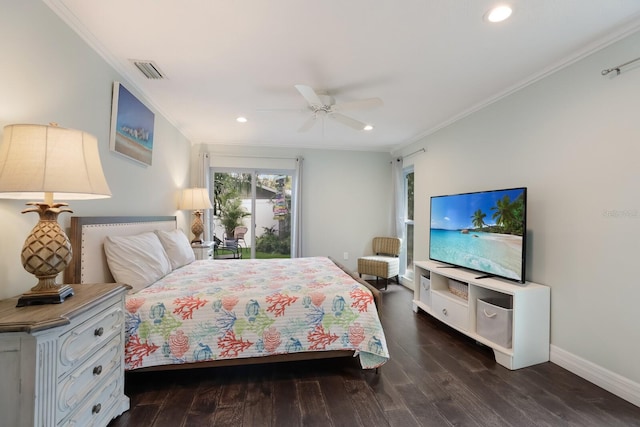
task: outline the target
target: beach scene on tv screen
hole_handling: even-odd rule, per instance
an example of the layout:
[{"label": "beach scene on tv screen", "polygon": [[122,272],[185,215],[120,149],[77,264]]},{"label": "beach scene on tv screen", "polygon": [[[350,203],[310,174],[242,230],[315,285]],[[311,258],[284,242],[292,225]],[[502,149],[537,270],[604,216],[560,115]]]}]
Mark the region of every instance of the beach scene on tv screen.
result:
[{"label": "beach scene on tv screen", "polygon": [[436,260],[516,280],[522,280],[523,238],[525,231],[525,211],[524,188],[516,189],[435,197],[431,197],[430,254],[430,258]]}]

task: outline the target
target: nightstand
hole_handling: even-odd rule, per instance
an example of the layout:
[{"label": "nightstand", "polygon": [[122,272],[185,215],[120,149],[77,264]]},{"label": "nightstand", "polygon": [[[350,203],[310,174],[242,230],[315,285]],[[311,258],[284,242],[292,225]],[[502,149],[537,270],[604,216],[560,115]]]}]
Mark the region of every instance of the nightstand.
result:
[{"label": "nightstand", "polygon": [[30,426],[87,425],[105,426],[114,418],[129,409],[129,399],[124,393],[124,329],[125,319],[124,298],[129,286],[118,284],[84,284],[72,286],[76,294],[60,304],[37,305],[19,308],[15,307],[18,297],[0,300],[0,397],[0,424],[10,426]]},{"label": "nightstand", "polygon": [[205,241],[200,243],[192,243],[191,246],[193,250],[196,260],[202,260],[211,258],[211,254],[213,246],[213,242],[209,242]]}]

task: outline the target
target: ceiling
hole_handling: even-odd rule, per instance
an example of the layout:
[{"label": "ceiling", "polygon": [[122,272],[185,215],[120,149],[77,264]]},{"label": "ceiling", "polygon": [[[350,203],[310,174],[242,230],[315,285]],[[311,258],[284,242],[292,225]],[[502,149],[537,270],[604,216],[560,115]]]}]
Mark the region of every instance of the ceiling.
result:
[{"label": "ceiling", "polygon": [[[315,1],[293,0],[135,0],[43,0],[139,92],[144,100],[163,115],[194,143],[390,151],[404,146],[640,28],[640,0],[504,0],[515,10],[509,20],[494,25],[483,18],[495,0],[329,0]],[[298,130],[312,114],[295,84],[310,85],[316,92],[330,94],[336,103],[379,97],[385,104],[371,109],[343,112],[350,117],[374,125],[373,131],[357,131],[321,114],[308,132]],[[158,80],[147,80],[130,60],[153,61],[166,78]],[[248,118],[246,123],[235,122],[238,115]],[[605,69],[618,64],[601,64]]]}]

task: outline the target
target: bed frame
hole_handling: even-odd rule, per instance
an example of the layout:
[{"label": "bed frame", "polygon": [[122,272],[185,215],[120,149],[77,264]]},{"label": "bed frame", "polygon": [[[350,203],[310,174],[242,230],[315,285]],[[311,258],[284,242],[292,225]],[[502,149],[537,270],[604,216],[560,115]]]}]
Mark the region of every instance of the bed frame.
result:
[{"label": "bed frame", "polygon": [[[177,220],[175,216],[115,216],[113,217],[71,217],[71,227],[68,234],[72,245],[73,257],[72,261],[64,272],[64,283],[70,284],[87,283],[112,283],[114,280],[109,270],[103,248],[103,243],[106,236],[120,236],[133,235],[148,231],[159,230],[169,231],[177,228]],[[167,365],[137,369],[132,372],[225,366],[244,365],[330,358],[339,357],[353,357],[355,352],[335,350],[322,352],[305,352],[281,355],[201,362],[175,365]],[[379,310],[381,302],[381,292],[336,261],[332,259],[334,263],[354,279],[368,288],[373,294],[376,306]],[[214,262],[226,262],[224,261],[210,261]]]}]

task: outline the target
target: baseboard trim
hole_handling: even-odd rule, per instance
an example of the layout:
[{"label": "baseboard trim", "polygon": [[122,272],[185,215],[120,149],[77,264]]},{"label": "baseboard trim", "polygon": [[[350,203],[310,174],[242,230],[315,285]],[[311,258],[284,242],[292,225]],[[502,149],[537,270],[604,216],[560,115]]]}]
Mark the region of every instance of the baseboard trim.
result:
[{"label": "baseboard trim", "polygon": [[414,284],[413,277],[409,277],[404,275],[401,275],[400,278],[400,284],[412,291],[414,291]]},{"label": "baseboard trim", "polygon": [[584,359],[583,359],[556,346],[550,345],[550,361],[591,382],[633,404],[640,407],[640,384],[635,382]]}]

